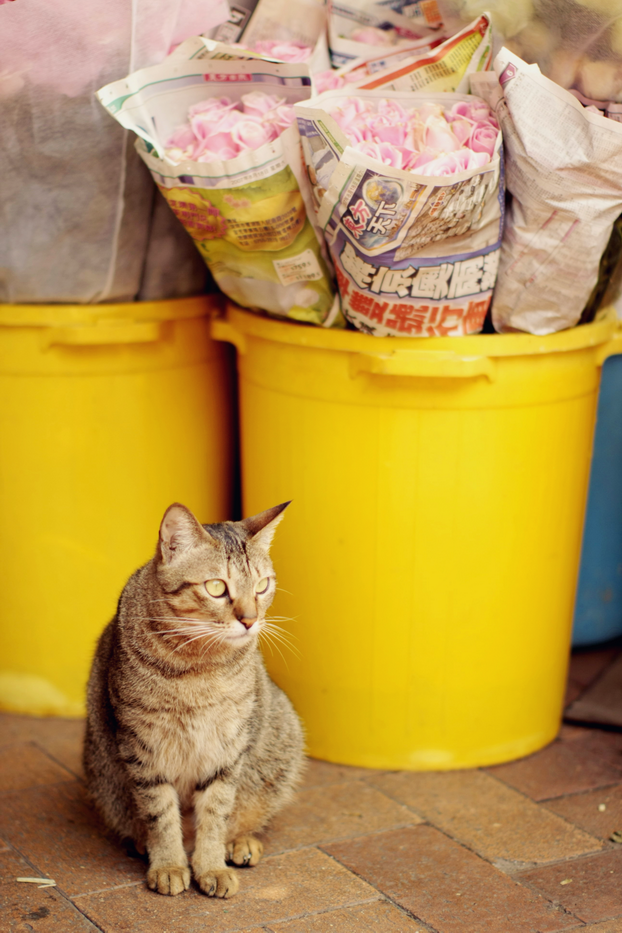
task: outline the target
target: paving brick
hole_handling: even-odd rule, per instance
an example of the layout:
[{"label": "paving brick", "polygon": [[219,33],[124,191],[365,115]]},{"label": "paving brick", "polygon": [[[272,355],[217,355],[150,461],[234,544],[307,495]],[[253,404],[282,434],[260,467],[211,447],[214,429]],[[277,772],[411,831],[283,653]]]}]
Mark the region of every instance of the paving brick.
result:
[{"label": "paving brick", "polygon": [[580,855],[600,849],[600,842],[486,773],[479,771],[458,772],[396,773],[379,776],[373,784],[400,802],[412,807],[432,823],[488,859],[499,859],[517,862],[541,863]]},{"label": "paving brick", "polygon": [[410,917],[403,911],[387,902],[382,901],[360,907],[353,907],[286,922],[269,928],[271,933],[343,933],[428,933],[429,927]]},{"label": "paving brick", "polygon": [[0,746],[0,792],[20,790],[35,786],[67,781],[74,781],[75,777],[70,771],[58,764],[42,750],[32,743],[18,743]]},{"label": "paving brick", "polygon": [[569,678],[566,684],[566,687],[563,704],[563,708],[565,709],[579,697],[585,688],[576,681]]},{"label": "paving brick", "polygon": [[417,826],[323,846],[326,851],[425,923],[442,933],[514,933],[551,933],[577,925],[577,919],[553,906],[544,898],[516,883],[494,867],[432,827]]},{"label": "paving brick", "polygon": [[593,922],[622,916],[622,850],[616,849],[573,861],[520,873],[517,878],[522,883],[528,883],[554,902],[585,922]]},{"label": "paving brick", "polygon": [[36,885],[17,882],[15,878],[37,876],[30,865],[15,852],[8,850],[0,854],[0,929],[17,933],[35,930],[39,933],[95,933],[96,929],[71,903],[53,888],[40,888]]},{"label": "paving brick", "polygon": [[576,933],[622,933],[622,919],[613,919],[615,920],[605,921],[601,923],[584,925],[577,929]]},{"label": "paving brick", "polygon": [[385,772],[376,770],[336,764],[309,758],[301,786],[303,788],[368,779]]},{"label": "paving brick", "polygon": [[603,840],[608,840],[614,831],[622,831],[622,784],[605,789],[593,791],[586,793],[562,797],[555,800],[547,801],[546,807],[592,835]]},{"label": "paving brick", "polygon": [[72,895],[133,882],[143,878],[146,870],[142,861],[129,858],[122,848],[106,837],[94,813],[87,804],[83,786],[77,782],[37,787],[3,796],[0,811],[0,833],[10,844],[15,846],[41,873],[54,879],[67,895]]},{"label": "paving brick", "polygon": [[565,744],[579,745],[583,756],[594,756],[607,761],[617,767],[622,766],[622,733],[592,727],[588,727],[571,724],[563,724],[559,736],[559,741]]},{"label": "paving brick", "polygon": [[78,777],[83,776],[81,761],[81,751],[85,724],[83,719],[63,719],[52,717],[41,718],[14,714],[0,713],[0,746],[16,742],[31,741],[35,742]]},{"label": "paving brick", "polygon": [[377,789],[359,781],[354,781],[344,784],[327,785],[298,792],[293,802],[278,815],[272,823],[266,835],[267,849],[270,853],[318,843],[421,822],[421,818],[407,808],[397,803]]},{"label": "paving brick", "polygon": [[143,884],[77,898],[75,903],[93,922],[108,933],[206,933],[231,933],[260,926],[264,927],[303,916],[380,900],[380,895],[371,887],[315,848],[263,859],[254,869],[239,870],[241,884],[239,893],[233,898],[225,901],[206,897],[193,887],[177,897],[166,897],[150,891]]},{"label": "paving brick", "polygon": [[587,755],[581,741],[567,742],[556,741],[544,749],[526,758],[520,760],[486,769],[489,774],[536,800],[542,800],[613,784],[622,780],[622,757],[618,767],[603,758],[592,755]]},{"label": "paving brick", "polygon": [[567,720],[583,722],[590,722],[613,725],[618,727],[622,726],[622,655],[619,655],[603,672],[565,711],[564,715]]},{"label": "paving brick", "polygon": [[600,675],[620,654],[620,647],[608,647],[593,649],[575,649],[571,655],[569,667],[569,679],[579,683],[584,689],[594,682]]}]

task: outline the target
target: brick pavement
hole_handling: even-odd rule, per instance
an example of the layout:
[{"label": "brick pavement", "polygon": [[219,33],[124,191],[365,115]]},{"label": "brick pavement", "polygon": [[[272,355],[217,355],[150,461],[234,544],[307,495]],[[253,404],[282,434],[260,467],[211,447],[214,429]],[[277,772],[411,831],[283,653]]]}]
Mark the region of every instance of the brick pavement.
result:
[{"label": "brick pavement", "polygon": [[[622,829],[622,733],[565,724],[553,745],[523,760],[480,770],[430,773],[372,771],[312,761],[295,803],[279,816],[266,835],[266,856],[256,868],[242,869],[240,894],[228,901],[209,900],[194,888],[173,899],[149,892],[144,883],[145,866],[105,836],[86,803],[80,773],[81,722],[0,714],[0,933],[281,933],[577,933],[622,933],[622,846],[610,841],[611,832]],[[573,656],[568,686],[568,702],[577,698],[618,655],[610,647]],[[53,878],[57,886],[44,888],[15,881],[22,876]]]}]

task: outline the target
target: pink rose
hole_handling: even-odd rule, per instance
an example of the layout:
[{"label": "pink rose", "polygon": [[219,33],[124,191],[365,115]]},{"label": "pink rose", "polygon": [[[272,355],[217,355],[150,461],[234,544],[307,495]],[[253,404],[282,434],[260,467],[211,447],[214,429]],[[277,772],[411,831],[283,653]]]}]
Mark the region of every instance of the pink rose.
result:
[{"label": "pink rose", "polygon": [[266,113],[284,104],[286,99],[256,91],[244,95],[241,98],[242,105],[245,113],[250,114],[254,114],[261,117]]},{"label": "pink rose", "polygon": [[409,114],[401,104],[397,101],[389,99],[380,99],[378,102],[377,113],[391,121],[403,123],[407,122],[409,118]]},{"label": "pink rose", "polygon": [[371,45],[381,46],[392,45],[396,43],[396,34],[394,29],[384,30],[373,27],[363,27],[353,31],[350,35],[351,40]]},{"label": "pink rose", "polygon": [[424,135],[424,144],[426,148],[442,152],[451,152],[461,147],[460,143],[451,130],[451,126],[444,118],[430,117],[426,121]]},{"label": "pink rose", "polygon": [[250,119],[243,119],[232,129],[230,134],[232,142],[241,149],[256,149],[278,137],[278,133],[272,126]]},{"label": "pink rose", "polygon": [[229,100],[229,98],[224,97],[222,98],[210,98],[200,102],[190,107],[188,112],[189,118],[200,113],[208,113],[215,110],[232,109],[236,105]]},{"label": "pink rose", "polygon": [[268,122],[278,129],[277,135],[294,123],[296,118],[293,106],[284,104],[266,113],[263,118],[263,122]]},{"label": "pink rose", "polygon": [[170,138],[167,143],[168,146],[185,150],[193,145],[195,141],[195,136],[191,128],[188,124],[186,124],[177,128]]},{"label": "pink rose", "polygon": [[379,141],[392,143],[393,145],[400,146],[405,145],[407,134],[407,126],[406,122],[391,121],[388,117],[378,115],[375,119],[371,120],[371,129],[374,135]]},{"label": "pink rose", "polygon": [[342,87],[346,84],[344,77],[340,76],[334,70],[330,69],[326,71],[320,72],[312,76],[315,87],[315,89],[318,94],[328,90],[338,89]]},{"label": "pink rose", "polygon": [[488,124],[483,123],[473,127],[468,143],[470,149],[477,153],[486,152],[490,158],[492,156],[498,135],[498,130]]},{"label": "pink rose", "polygon": [[420,168],[426,164],[434,160],[436,157],[434,153],[428,151],[419,153],[413,152],[413,157],[410,161],[408,168],[413,171],[419,171]]},{"label": "pink rose", "polygon": [[308,61],[313,50],[308,46],[298,42],[290,42],[270,40],[259,40],[254,43],[252,51],[277,59],[284,62],[298,63]]},{"label": "pink rose", "polygon": [[491,159],[489,154],[485,152],[474,152],[470,150],[466,150],[470,153],[468,169],[480,168],[489,163]]},{"label": "pink rose", "polygon": [[469,144],[467,142],[472,132],[475,125],[474,122],[465,117],[460,117],[452,120],[451,127],[452,131],[461,145]]}]

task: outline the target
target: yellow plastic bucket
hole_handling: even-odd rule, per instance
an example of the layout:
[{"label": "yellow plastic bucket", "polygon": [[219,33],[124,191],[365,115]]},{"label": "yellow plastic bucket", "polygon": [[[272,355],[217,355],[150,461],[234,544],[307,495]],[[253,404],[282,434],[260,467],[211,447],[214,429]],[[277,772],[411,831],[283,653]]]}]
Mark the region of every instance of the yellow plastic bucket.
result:
[{"label": "yellow plastic bucket", "polygon": [[425,339],[380,339],[353,332],[335,332],[274,321],[229,307],[226,319],[213,321],[213,335],[236,344],[238,351],[244,513],[249,515],[288,499],[294,500],[272,546],[280,587],[272,610],[298,649],[294,653],[278,643],[264,651],[273,678],[286,690],[305,722],[310,755],[358,766],[407,769],[448,769],[486,765],[524,756],[551,741],[559,728],[571,635],[572,615],[599,382],[599,368],[606,356],[622,349],[613,318],[546,337],[516,334]]},{"label": "yellow plastic bucket", "polygon": [[209,316],[217,309],[213,299],[202,297],[169,301],[92,306],[0,306],[0,565],[4,574],[0,595],[0,705],[2,709],[44,715],[82,715],[84,708],[84,691],[95,640],[114,612],[119,593],[130,574],[153,555],[161,516],[172,501],[184,501],[204,522],[230,518],[232,429],[228,348],[211,340]]}]

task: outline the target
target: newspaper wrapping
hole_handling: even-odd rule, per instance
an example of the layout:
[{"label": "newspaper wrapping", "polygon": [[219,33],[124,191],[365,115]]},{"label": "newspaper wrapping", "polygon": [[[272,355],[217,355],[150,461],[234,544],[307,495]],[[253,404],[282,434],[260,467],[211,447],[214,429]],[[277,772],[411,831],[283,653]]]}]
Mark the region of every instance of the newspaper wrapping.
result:
[{"label": "newspaper wrapping", "polygon": [[[431,336],[462,335],[481,331],[496,279],[503,222],[504,196],[501,136],[499,132],[491,162],[483,167],[440,177],[420,175],[388,166],[352,148],[329,111],[334,98],[351,96],[351,90],[329,91],[296,107],[305,158],[318,210],[318,220],[325,233],[336,272],[343,314],[357,329],[379,336]],[[456,102],[474,99],[462,94],[356,91],[362,99],[384,97],[408,108],[432,101],[449,107]]]},{"label": "newspaper wrapping", "polygon": [[311,73],[327,70],[330,66],[326,32],[327,26],[327,14],[324,0],[250,0],[231,0],[229,20],[204,35],[225,44],[239,42],[250,48],[256,41],[271,40],[298,42],[314,49],[308,63]]},{"label": "newspaper wrapping", "polygon": [[[453,91],[469,93],[470,88],[469,81],[472,74],[490,69],[492,59],[492,40],[490,18],[484,13],[458,33],[431,49],[401,54],[396,52],[383,58],[375,57],[366,62],[354,62],[350,67],[357,67],[362,77],[350,86],[370,90],[421,91],[438,92]],[[345,67],[344,72],[351,68]]]},{"label": "newspaper wrapping", "polygon": [[541,336],[576,325],[598,277],[599,263],[611,235],[614,222],[622,211],[622,124],[583,107],[576,97],[542,75],[537,65],[528,65],[508,50],[503,48],[494,61],[495,74],[477,75],[471,79],[474,92],[485,98],[496,114],[503,133],[508,191],[512,194],[502,243],[498,281],[493,300],[493,324],[498,331],[522,330]]},{"label": "newspaper wrapping", "polygon": [[[307,65],[280,64],[254,58],[231,60],[193,57],[189,60],[177,52],[160,65],[140,71],[97,92],[102,104],[121,124],[137,133],[136,147],[169,205],[188,231],[222,291],[239,305],[314,324],[332,326],[341,320],[332,287],[328,256],[312,207],[311,192],[302,160],[299,134],[295,122],[273,141],[228,160],[173,162],[165,156],[166,142],[177,127],[187,119],[188,108],[210,97],[228,98],[234,103],[253,90],[275,94],[291,104],[310,96],[310,80]],[[197,52],[202,41],[208,45],[211,40],[189,40],[185,48]]]},{"label": "newspaper wrapping", "polygon": [[[358,58],[376,57],[380,51],[389,51],[394,45],[405,44],[418,39],[433,38],[435,33],[441,30],[442,24],[436,0],[361,0],[329,0],[329,43],[332,62],[335,67],[341,67]],[[375,45],[371,40],[370,32],[375,34]],[[378,41],[384,39],[387,44],[379,46]],[[357,39],[357,34],[363,38]]]}]

